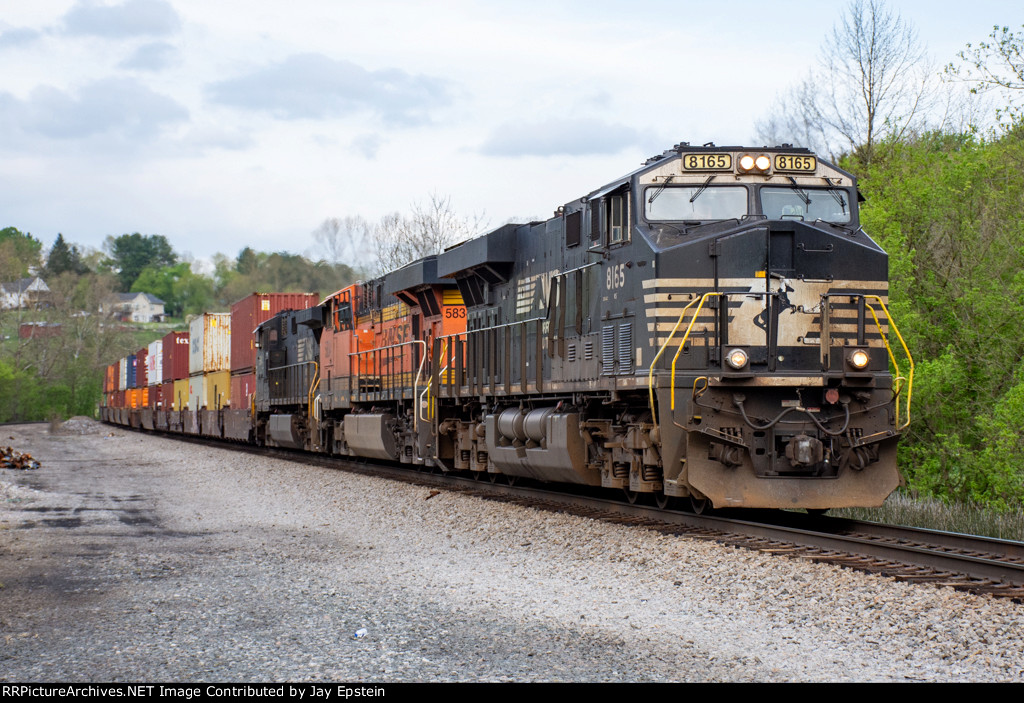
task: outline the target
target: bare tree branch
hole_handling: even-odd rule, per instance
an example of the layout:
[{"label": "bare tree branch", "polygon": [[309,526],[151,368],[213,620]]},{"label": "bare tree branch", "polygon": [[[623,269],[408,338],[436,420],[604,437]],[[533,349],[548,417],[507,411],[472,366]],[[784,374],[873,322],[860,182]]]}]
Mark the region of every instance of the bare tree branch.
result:
[{"label": "bare tree branch", "polygon": [[409,217],[396,212],[383,216],[374,229],[373,239],[376,250],[378,275],[394,270],[420,258],[441,252],[453,244],[477,234],[485,225],[485,217],[477,214],[467,218],[457,214],[452,207],[450,197],[433,193],[426,204],[414,203]]},{"label": "bare tree branch", "polygon": [[914,127],[931,105],[929,96],[930,72],[925,51],[914,28],[886,7],[882,0],[852,0],[823,47],[819,67],[777,101],[769,118],[757,124],[758,136],[779,138],[836,157],[845,151],[859,151],[865,162],[870,162],[874,146],[883,136],[902,133]]}]

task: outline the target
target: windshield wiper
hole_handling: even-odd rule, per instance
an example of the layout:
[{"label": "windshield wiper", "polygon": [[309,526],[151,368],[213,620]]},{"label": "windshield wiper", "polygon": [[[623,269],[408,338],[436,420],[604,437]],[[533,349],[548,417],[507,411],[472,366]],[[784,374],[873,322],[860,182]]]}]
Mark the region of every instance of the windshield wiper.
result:
[{"label": "windshield wiper", "polygon": [[711,175],[700,187],[690,199],[689,202],[692,203],[701,195],[715,177],[715,175]]},{"label": "windshield wiper", "polygon": [[834,189],[829,189],[828,191],[831,196],[835,199],[838,205],[842,208],[842,212],[844,215],[847,214],[846,207],[846,203],[845,199],[840,192]]},{"label": "windshield wiper", "polygon": [[674,178],[676,174],[670,174],[665,180],[661,186],[650,196],[648,200],[648,204],[653,203],[656,198],[664,191],[667,186]]},{"label": "windshield wiper", "polygon": [[810,207],[811,200],[808,194],[803,190],[799,187],[794,178],[791,176],[788,178],[792,184],[793,189],[804,202],[806,206]]}]

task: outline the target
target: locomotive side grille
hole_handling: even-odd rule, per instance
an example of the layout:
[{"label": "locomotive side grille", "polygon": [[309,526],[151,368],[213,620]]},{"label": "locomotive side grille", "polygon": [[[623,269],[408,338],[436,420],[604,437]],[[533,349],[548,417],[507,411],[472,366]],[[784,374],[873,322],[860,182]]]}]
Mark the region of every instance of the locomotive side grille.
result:
[{"label": "locomotive side grille", "polygon": [[623,323],[618,326],[618,348],[617,352],[618,370],[618,374],[628,374],[632,372],[632,323]]},{"label": "locomotive side grille", "polygon": [[567,355],[566,359],[568,363],[573,363],[577,361],[577,344],[573,343],[568,344]]},{"label": "locomotive side grille", "polygon": [[602,366],[601,375],[612,375],[614,372],[615,358],[615,339],[614,335],[615,329],[615,325],[607,325],[602,327]]}]

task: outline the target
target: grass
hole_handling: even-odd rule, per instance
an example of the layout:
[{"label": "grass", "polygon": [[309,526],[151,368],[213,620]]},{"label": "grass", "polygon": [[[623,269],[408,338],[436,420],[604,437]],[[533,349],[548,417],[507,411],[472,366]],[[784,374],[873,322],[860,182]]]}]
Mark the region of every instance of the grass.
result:
[{"label": "grass", "polygon": [[976,505],[959,503],[947,504],[935,499],[915,499],[903,493],[898,492],[891,495],[881,508],[859,508],[833,509],[828,512],[830,516],[924,528],[1020,541],[1024,541],[1024,509],[1003,513],[998,513]]}]

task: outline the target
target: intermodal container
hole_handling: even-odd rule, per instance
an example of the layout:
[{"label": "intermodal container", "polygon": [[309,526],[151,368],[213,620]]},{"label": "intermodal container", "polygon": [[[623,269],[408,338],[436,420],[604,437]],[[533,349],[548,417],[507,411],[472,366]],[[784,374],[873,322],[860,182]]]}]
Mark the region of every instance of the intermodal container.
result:
[{"label": "intermodal container", "polygon": [[148,386],[148,398],[147,407],[156,410],[161,408],[162,386],[158,384],[152,384]]},{"label": "intermodal container", "polygon": [[189,375],[189,332],[170,332],[162,339],[163,363],[163,376],[161,380],[165,383],[187,379]]},{"label": "intermodal container", "polygon": [[104,392],[108,394],[118,390],[118,381],[117,377],[118,373],[118,364],[107,365],[104,380]]},{"label": "intermodal container", "polygon": [[219,410],[230,406],[230,371],[217,371],[203,375],[203,399],[201,407],[210,410]]},{"label": "intermodal container", "polygon": [[160,401],[161,403],[161,410],[166,411],[170,411],[173,409],[174,395],[174,382],[172,381],[161,385]]},{"label": "intermodal container", "polygon": [[188,379],[188,410],[198,410],[203,408],[203,374],[191,375]]},{"label": "intermodal container", "polygon": [[189,377],[184,379],[177,379],[173,381],[173,404],[171,409],[175,412],[189,408]]},{"label": "intermodal container", "polygon": [[143,388],[149,385],[148,381],[147,370],[148,347],[145,347],[136,352],[136,388]]},{"label": "intermodal container", "polygon": [[136,388],[137,366],[137,360],[135,355],[129,355],[126,359],[126,368],[127,372],[126,389],[132,389]]},{"label": "intermodal container", "polygon": [[251,408],[251,397],[255,390],[256,377],[254,373],[249,373],[245,374],[231,374],[230,407],[233,409],[246,410]]},{"label": "intermodal container", "polygon": [[254,293],[231,305],[231,326],[230,369],[233,374],[247,373],[255,368],[254,330],[257,326],[285,310],[303,310],[319,304],[319,295],[315,293]]},{"label": "intermodal container", "polygon": [[118,383],[117,390],[122,391],[127,390],[127,372],[128,360],[126,356],[118,362]]},{"label": "intermodal container", "polygon": [[149,344],[146,364],[147,368],[147,380],[150,385],[160,384],[164,381],[163,370],[163,340],[159,339]]},{"label": "intermodal container", "polygon": [[223,371],[230,371],[230,351],[231,313],[204,313],[193,320],[190,325],[189,348],[189,375]]}]

